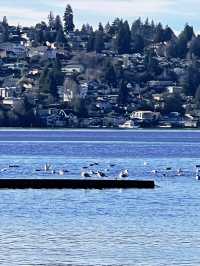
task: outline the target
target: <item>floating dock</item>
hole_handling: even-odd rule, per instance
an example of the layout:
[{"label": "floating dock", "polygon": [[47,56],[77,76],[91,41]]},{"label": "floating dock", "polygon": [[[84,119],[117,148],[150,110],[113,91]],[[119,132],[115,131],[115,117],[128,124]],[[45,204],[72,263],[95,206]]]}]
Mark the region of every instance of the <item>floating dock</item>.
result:
[{"label": "floating dock", "polygon": [[110,180],[82,179],[0,179],[0,189],[131,189],[135,188],[140,189],[151,189],[155,188],[155,184],[153,180],[114,180]]}]

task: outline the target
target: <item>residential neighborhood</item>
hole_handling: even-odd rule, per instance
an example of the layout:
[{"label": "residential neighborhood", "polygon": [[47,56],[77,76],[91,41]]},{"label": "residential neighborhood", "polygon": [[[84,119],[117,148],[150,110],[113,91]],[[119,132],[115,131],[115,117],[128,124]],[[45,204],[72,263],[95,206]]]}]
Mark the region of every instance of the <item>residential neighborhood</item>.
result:
[{"label": "residential neighborhood", "polygon": [[200,37],[194,33],[193,28],[187,24],[179,36],[175,35],[172,29],[153,22],[137,20],[130,27],[127,21],[117,19],[112,23],[104,26],[100,23],[98,29],[94,30],[91,25],[85,24],[78,30],[73,23],[73,9],[68,5],[65,11],[64,20],[50,12],[47,23],[41,22],[32,27],[14,26],[10,25],[5,15],[0,23],[0,127],[79,128],[198,128],[200,124]]}]

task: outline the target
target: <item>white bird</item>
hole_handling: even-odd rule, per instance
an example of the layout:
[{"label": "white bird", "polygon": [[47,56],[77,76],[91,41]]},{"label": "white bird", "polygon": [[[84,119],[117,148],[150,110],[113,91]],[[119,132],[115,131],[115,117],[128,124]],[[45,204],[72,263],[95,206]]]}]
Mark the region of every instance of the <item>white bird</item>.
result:
[{"label": "white bird", "polygon": [[125,170],[120,172],[119,177],[120,178],[125,178],[129,176],[129,173],[127,169]]},{"label": "white bird", "polygon": [[148,165],[148,162],[146,161],[144,161],[144,166]]},{"label": "white bird", "polygon": [[177,175],[179,176],[183,176],[184,174],[183,170],[180,168],[177,170]]},{"label": "white bird", "polygon": [[98,171],[97,173],[97,177],[106,177],[106,174],[104,172]]},{"label": "white bird", "polygon": [[159,172],[156,170],[152,170],[151,173],[153,174],[157,174]]},{"label": "white bird", "polygon": [[7,168],[4,168],[0,170],[2,172],[4,172],[8,170]]},{"label": "white bird", "polygon": [[51,166],[50,164],[45,163],[44,168],[44,170],[45,172],[50,170]]},{"label": "white bird", "polygon": [[196,171],[196,179],[199,180],[200,180],[200,170],[197,166]]},{"label": "white bird", "polygon": [[64,171],[63,170],[59,170],[59,175],[63,176],[64,175]]}]

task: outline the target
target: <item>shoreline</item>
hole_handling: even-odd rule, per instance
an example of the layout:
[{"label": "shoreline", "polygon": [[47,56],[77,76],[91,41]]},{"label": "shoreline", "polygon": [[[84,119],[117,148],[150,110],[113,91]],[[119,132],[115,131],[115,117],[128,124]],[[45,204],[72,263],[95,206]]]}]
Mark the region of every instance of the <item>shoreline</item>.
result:
[{"label": "shoreline", "polygon": [[67,131],[71,132],[74,131],[87,132],[91,131],[96,132],[156,132],[160,131],[167,132],[173,132],[178,131],[183,132],[181,131],[194,132],[200,132],[200,128],[134,128],[130,129],[114,128],[33,128],[27,127],[29,128],[17,127],[0,127],[0,132],[7,131],[28,131],[32,132],[37,131],[46,132],[44,131],[51,132],[60,132]]}]

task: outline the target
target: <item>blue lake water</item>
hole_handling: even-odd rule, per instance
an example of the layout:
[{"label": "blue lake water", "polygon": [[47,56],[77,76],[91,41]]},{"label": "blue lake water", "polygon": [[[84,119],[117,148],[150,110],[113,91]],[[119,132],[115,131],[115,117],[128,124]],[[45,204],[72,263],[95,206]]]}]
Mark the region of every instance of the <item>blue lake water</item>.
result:
[{"label": "blue lake water", "polygon": [[[128,169],[132,179],[154,179],[158,187],[153,190],[58,190],[0,190],[0,265],[41,265],[54,266],[77,265],[90,266],[94,265],[139,266],[162,266],[183,265],[200,266],[200,181],[195,180],[195,166],[200,163],[200,131],[145,131],[141,130],[131,131],[80,131],[76,130],[58,131],[21,131],[0,131],[0,178],[79,178],[82,167],[98,161],[99,166],[92,166],[88,168],[94,171],[107,169],[108,178],[116,178],[122,169]],[[49,163],[56,172],[53,176],[52,172],[36,171],[36,169],[43,169],[45,163]],[[70,171],[63,176],[57,174],[61,168]],[[178,176],[176,172],[180,167],[184,172],[184,176]],[[159,170],[157,175],[150,173],[155,169]],[[18,165],[18,168],[9,168],[9,165]],[[165,170],[170,166],[172,170]],[[114,168],[109,166],[115,164]]]}]

